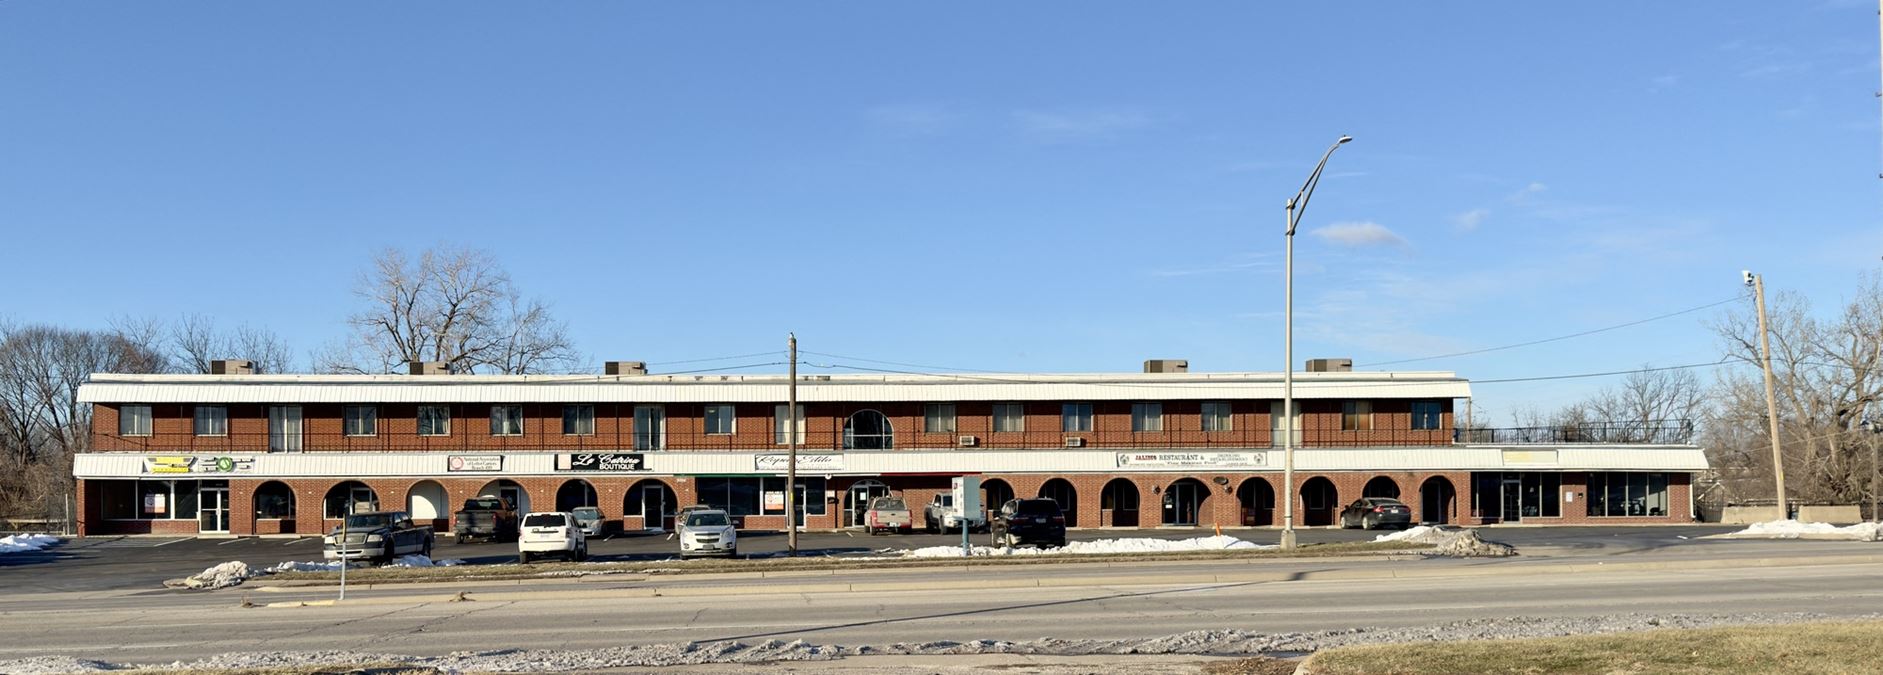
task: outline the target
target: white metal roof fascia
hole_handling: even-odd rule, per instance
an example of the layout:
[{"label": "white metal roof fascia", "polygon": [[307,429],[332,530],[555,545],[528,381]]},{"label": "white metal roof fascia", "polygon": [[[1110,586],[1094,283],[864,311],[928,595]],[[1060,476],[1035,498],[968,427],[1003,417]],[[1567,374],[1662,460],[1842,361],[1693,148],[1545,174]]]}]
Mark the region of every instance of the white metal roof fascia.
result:
[{"label": "white metal roof fascia", "polygon": [[[590,383],[529,384],[464,382],[448,384],[380,383],[326,384],[187,382],[105,382],[87,383],[80,388],[79,401],[89,403],[501,403],[540,402],[652,402],[697,403],[784,402],[787,388],[783,383],[760,384],[735,382],[638,384]],[[1255,399],[1280,399],[1283,387],[1278,383],[1201,381],[972,383],[956,382],[890,383],[847,383],[803,382],[798,386],[799,400],[807,402],[991,401]],[[1461,398],[1471,396],[1467,381],[1454,378],[1418,380],[1306,381],[1295,384],[1295,397],[1305,399]]]}]

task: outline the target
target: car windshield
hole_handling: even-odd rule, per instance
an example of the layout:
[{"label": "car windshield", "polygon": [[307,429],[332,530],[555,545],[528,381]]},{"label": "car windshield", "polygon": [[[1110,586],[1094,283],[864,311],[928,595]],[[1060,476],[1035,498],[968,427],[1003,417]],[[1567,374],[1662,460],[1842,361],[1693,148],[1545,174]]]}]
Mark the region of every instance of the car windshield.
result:
[{"label": "car windshield", "polygon": [[952,495],[938,495],[938,504],[942,506],[949,507],[953,505]]},{"label": "car windshield", "polygon": [[599,508],[594,507],[582,507],[574,510],[573,514],[579,518],[586,517],[591,518],[600,516]]},{"label": "car windshield", "polygon": [[1019,502],[1016,510],[1017,514],[1034,515],[1060,515],[1060,510],[1056,502],[1049,500],[1030,500]]},{"label": "car windshield", "polygon": [[901,499],[891,498],[878,498],[871,507],[878,510],[906,510],[906,505]]},{"label": "car windshield", "polygon": [[392,522],[392,516],[388,514],[356,514],[347,516],[345,523],[346,528],[352,530],[371,530],[389,526]]},{"label": "car windshield", "polygon": [[501,499],[495,498],[479,498],[466,501],[464,510],[502,510],[503,506]]},{"label": "car windshield", "polygon": [[726,514],[717,512],[687,514],[684,525],[688,527],[723,527],[728,525],[728,519]]},{"label": "car windshield", "polygon": [[1404,504],[1394,499],[1379,498],[1371,500],[1374,505],[1381,506],[1400,506]]},{"label": "car windshield", "polygon": [[559,514],[549,513],[547,514],[531,514],[526,517],[523,523],[524,527],[560,527],[566,525],[563,515]]}]

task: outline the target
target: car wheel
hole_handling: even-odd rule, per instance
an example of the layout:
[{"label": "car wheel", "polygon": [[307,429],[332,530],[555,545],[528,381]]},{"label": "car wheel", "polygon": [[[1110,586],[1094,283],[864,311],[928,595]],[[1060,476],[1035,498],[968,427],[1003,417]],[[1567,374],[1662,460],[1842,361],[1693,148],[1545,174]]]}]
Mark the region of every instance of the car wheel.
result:
[{"label": "car wheel", "polygon": [[738,558],[738,551],[736,546],[728,549],[728,557],[733,558]]},{"label": "car wheel", "polygon": [[588,552],[586,546],[584,546],[577,549],[574,556],[575,562],[582,562],[587,560],[588,556]]},{"label": "car wheel", "polygon": [[1370,530],[1377,529],[1378,523],[1376,520],[1370,517],[1366,517],[1361,522],[1361,528],[1364,530]]},{"label": "car wheel", "polygon": [[428,540],[424,543],[421,554],[428,558],[431,558],[433,553],[433,540]]},{"label": "car wheel", "polygon": [[519,552],[518,559],[519,564],[529,564],[531,561],[531,555],[527,552]]}]

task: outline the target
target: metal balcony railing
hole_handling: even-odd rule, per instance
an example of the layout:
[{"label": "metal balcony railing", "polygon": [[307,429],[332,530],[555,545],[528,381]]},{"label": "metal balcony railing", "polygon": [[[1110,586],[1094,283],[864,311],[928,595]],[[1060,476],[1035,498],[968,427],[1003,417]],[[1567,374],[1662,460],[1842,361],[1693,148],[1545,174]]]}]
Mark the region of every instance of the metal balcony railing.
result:
[{"label": "metal balcony railing", "polygon": [[1533,427],[1501,428],[1460,428],[1455,435],[1459,444],[1604,444],[1627,445],[1686,445],[1692,443],[1696,430],[1693,421],[1682,419],[1616,422],[1612,421],[1579,423]]}]

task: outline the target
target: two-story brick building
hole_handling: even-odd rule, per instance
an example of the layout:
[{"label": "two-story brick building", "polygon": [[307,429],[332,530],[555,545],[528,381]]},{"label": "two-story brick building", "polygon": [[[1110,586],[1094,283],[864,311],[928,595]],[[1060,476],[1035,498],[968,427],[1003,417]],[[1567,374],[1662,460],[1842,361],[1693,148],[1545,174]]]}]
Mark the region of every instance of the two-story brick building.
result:
[{"label": "two-story brick building", "polygon": [[[349,509],[403,509],[447,532],[454,505],[483,494],[504,495],[528,511],[593,505],[626,530],[667,528],[679,505],[702,503],[725,507],[755,529],[784,529],[785,452],[791,426],[801,434],[798,489],[806,528],[856,526],[870,497],[896,490],[919,504],[963,474],[980,476],[990,505],[1015,496],[1058,499],[1073,527],[1264,526],[1279,525],[1283,438],[1281,373],[1152,372],[1067,375],[816,375],[799,377],[800,421],[787,424],[787,377],[774,375],[649,375],[610,364],[616,374],[563,376],[363,375],[209,375],[93,375],[79,399],[94,406],[92,451],[75,458],[81,534],[136,533],[310,534],[327,530]],[[1400,497],[1422,521],[1465,523],[1685,522],[1691,519],[1690,476],[1707,465],[1682,424],[1638,423],[1591,429],[1492,430],[1461,427],[1454,418],[1454,402],[1470,397],[1468,382],[1448,372],[1298,372],[1297,377],[1296,519],[1301,526],[1331,525],[1343,505],[1363,495]]]}]

